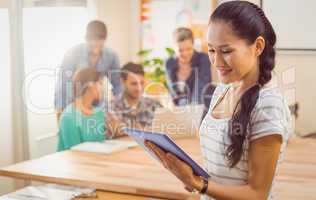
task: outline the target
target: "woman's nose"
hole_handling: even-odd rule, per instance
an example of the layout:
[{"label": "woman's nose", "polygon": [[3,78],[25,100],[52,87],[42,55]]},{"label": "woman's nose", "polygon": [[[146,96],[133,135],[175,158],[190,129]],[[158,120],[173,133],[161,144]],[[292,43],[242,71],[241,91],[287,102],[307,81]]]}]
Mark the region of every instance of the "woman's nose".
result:
[{"label": "woman's nose", "polygon": [[214,55],[212,59],[213,60],[212,65],[217,68],[218,67],[223,67],[224,65],[224,61],[222,57],[219,53],[214,53]]}]

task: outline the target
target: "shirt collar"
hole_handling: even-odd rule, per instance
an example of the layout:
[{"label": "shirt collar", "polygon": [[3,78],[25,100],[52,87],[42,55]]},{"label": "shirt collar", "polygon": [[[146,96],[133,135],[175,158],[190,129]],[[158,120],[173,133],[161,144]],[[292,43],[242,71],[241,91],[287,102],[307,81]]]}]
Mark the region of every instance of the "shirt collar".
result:
[{"label": "shirt collar", "polygon": [[140,99],[137,105],[133,106],[130,106],[128,102],[124,96],[125,95],[121,95],[120,100],[124,108],[131,109],[137,109],[142,107],[143,103],[143,98],[140,98]]},{"label": "shirt collar", "polygon": [[[87,57],[88,58],[89,58],[90,52],[90,50],[87,43],[85,43],[85,54]],[[103,61],[104,57],[104,50],[105,46],[104,45],[100,53],[100,57],[99,60],[102,59]],[[98,62],[99,64],[99,61]]]}]

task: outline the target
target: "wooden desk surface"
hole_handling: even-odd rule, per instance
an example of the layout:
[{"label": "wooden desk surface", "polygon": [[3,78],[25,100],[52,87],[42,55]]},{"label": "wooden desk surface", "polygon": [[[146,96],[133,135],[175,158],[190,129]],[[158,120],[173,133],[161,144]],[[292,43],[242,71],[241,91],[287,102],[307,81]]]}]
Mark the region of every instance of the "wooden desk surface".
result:
[{"label": "wooden desk surface", "polygon": [[[138,147],[108,155],[71,151],[60,152],[32,160],[5,167],[0,170],[0,175],[17,178],[62,184],[90,187],[96,188],[100,190],[131,194],[170,199],[186,199],[192,195],[185,190],[182,183],[154,160],[150,158],[142,148]],[[176,142],[181,146],[198,160],[201,161],[199,142],[195,139],[183,139]]]},{"label": "wooden desk surface", "polygon": [[[62,184],[66,184],[89,187],[93,187],[103,191],[107,191],[167,199],[187,199],[189,198],[198,199],[198,196],[193,196],[184,190],[182,183],[153,160],[140,148],[135,148],[109,155],[104,155],[98,154],[69,151],[52,154],[41,158],[20,163],[0,169],[0,175],[17,178]],[[285,162],[281,165],[280,173],[276,187],[276,200],[296,200],[300,199],[309,200],[316,200],[316,139],[293,139],[290,142],[286,151]],[[194,139],[181,139],[176,142],[188,152],[196,161],[201,162],[200,148],[198,140]],[[99,191],[99,197],[110,195],[114,195],[113,200],[118,194]],[[126,195],[126,199],[148,199],[144,197],[129,198],[132,196]],[[124,199],[123,196],[117,196],[118,199]]]}]

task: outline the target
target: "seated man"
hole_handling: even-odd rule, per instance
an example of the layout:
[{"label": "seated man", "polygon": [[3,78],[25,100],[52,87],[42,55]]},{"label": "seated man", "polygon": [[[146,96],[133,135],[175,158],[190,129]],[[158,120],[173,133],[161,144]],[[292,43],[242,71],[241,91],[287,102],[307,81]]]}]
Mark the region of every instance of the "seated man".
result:
[{"label": "seated man", "polygon": [[123,66],[121,73],[121,81],[123,88],[123,93],[116,99],[112,102],[110,106],[107,120],[108,124],[108,133],[110,137],[115,137],[124,135],[121,129],[124,127],[140,129],[144,129],[145,127],[150,126],[154,117],[154,113],[157,108],[162,106],[159,102],[149,98],[143,97],[144,89],[144,71],[142,65],[130,62]]}]

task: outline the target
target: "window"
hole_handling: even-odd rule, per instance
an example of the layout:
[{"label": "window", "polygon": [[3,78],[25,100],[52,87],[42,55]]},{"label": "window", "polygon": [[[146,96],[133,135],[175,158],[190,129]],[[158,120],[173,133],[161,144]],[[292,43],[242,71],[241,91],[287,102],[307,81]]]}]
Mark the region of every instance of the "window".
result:
[{"label": "window", "polygon": [[25,89],[25,101],[28,111],[28,124],[30,155],[32,158],[56,151],[56,144],[49,139],[56,134],[58,129],[56,115],[54,111],[54,105],[55,79],[57,71],[67,50],[79,43],[84,42],[84,35],[86,26],[89,20],[88,9],[84,7],[28,7],[23,8],[23,29],[24,51],[25,79],[24,83]]}]

